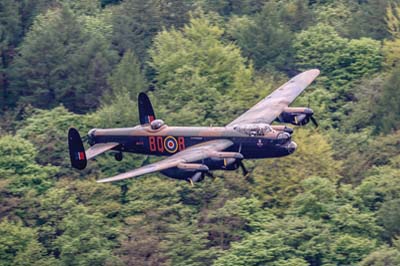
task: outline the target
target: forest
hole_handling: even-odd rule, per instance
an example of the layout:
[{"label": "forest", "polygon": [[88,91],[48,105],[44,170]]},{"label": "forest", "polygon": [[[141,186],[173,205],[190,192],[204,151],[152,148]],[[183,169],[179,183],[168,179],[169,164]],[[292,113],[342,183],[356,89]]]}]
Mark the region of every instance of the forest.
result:
[{"label": "forest", "polygon": [[[323,265],[400,266],[400,0],[72,0],[0,0],[0,266],[56,265],[215,266],[316,266]],[[319,68],[322,74],[291,106],[311,106],[320,125],[315,129],[311,124],[294,130],[293,137],[299,147],[294,154],[283,158],[244,161],[251,175],[246,179],[240,171],[217,171],[215,181],[209,178],[194,185],[155,174],[114,183],[98,184],[95,180],[118,174],[160,159],[126,153],[123,162],[116,162],[112,153],[99,156],[82,172],[70,167],[66,132],[71,125],[86,133],[90,128],[128,127],[138,124],[137,94],[146,91],[153,102],[157,116],[169,125],[224,126],[295,75],[310,68]]]}]

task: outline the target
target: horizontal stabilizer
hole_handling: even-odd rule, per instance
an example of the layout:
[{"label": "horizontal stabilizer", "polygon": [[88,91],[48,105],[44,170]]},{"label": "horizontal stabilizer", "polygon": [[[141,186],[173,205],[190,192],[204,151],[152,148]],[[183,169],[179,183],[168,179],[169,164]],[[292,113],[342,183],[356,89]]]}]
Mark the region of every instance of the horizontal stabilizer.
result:
[{"label": "horizontal stabilizer", "polygon": [[87,160],[88,160],[113,148],[119,145],[120,144],[115,142],[112,142],[108,143],[99,143],[94,145],[87,150],[86,149],[86,154]]}]

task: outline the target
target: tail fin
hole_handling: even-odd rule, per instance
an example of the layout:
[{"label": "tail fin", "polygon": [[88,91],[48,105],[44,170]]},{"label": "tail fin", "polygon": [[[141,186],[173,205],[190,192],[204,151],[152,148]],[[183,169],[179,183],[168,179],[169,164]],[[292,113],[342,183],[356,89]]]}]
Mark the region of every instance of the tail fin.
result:
[{"label": "tail fin", "polygon": [[142,93],[139,94],[138,99],[138,106],[139,110],[140,124],[144,125],[147,124],[151,123],[152,121],[156,119],[151,102],[150,101],[150,100],[146,94],[142,92]]},{"label": "tail fin", "polygon": [[68,132],[68,141],[70,158],[72,167],[76,168],[80,170],[84,169],[87,165],[87,162],[85,150],[80,136],[78,131],[74,128],[70,128]]}]

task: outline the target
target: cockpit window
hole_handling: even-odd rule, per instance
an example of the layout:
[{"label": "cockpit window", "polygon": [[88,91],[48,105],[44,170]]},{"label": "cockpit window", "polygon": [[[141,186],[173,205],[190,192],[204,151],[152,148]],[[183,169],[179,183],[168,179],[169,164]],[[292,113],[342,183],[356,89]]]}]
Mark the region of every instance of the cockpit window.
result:
[{"label": "cockpit window", "polygon": [[272,131],[274,131],[273,130],[269,124],[249,124],[245,125],[238,125],[233,127],[234,129],[235,130],[244,134],[251,136],[262,136]]}]

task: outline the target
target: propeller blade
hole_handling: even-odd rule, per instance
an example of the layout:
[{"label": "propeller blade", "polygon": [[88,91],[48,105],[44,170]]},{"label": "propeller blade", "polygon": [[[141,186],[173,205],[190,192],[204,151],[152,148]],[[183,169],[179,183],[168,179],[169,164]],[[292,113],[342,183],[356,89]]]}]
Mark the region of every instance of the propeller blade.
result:
[{"label": "propeller blade", "polygon": [[216,177],[210,172],[205,172],[205,175],[208,177],[212,178],[214,180]]},{"label": "propeller blade", "polygon": [[319,125],[316,120],[313,116],[310,116],[311,121],[312,121],[316,128],[318,128]]},{"label": "propeller blade", "polygon": [[249,172],[248,171],[242,161],[239,161],[239,165],[242,170],[243,176],[247,176]]}]

